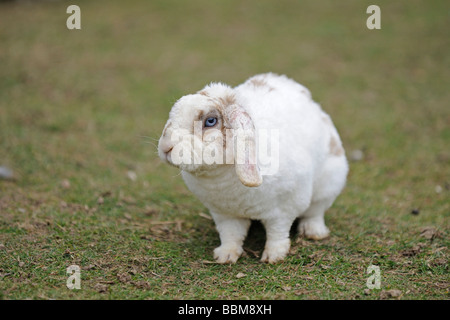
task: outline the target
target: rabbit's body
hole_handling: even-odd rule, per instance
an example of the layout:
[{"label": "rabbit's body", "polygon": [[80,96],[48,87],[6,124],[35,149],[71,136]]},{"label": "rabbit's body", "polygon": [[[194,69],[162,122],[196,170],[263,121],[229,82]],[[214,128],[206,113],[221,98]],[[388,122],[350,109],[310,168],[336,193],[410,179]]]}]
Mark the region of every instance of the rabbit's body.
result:
[{"label": "rabbit's body", "polygon": [[[209,210],[213,217],[220,235],[222,245],[214,251],[215,257],[219,263],[235,262],[242,252],[242,247],[251,219],[261,220],[266,229],[267,237],[266,247],[262,257],[263,261],[274,262],[283,259],[288,252],[290,244],[289,231],[294,219],[300,218],[299,233],[309,238],[320,239],[328,236],[329,232],[324,223],[324,212],[328,209],[344,187],[348,170],[348,166],[339,136],[330,119],[312,99],[308,90],[299,84],[285,77],[272,74],[263,74],[251,78],[241,85],[233,89],[220,84],[211,84],[196,95],[206,97],[211,101],[220,101],[215,106],[223,117],[221,126],[234,128],[247,121],[251,121],[255,132],[278,132],[278,144],[270,148],[273,153],[278,149],[278,163],[276,171],[264,176],[262,183],[253,177],[255,173],[249,169],[244,169],[244,177],[238,172],[238,164],[231,165],[227,164],[207,167],[197,170],[182,170],[182,176],[187,186]],[[203,104],[200,99],[196,106],[204,113],[210,112],[206,103],[202,110]],[[238,111],[229,112],[232,116],[227,116],[228,104],[239,106]],[[233,117],[237,113],[245,115],[236,126]],[[176,122],[176,117],[171,113],[171,123]]]}]

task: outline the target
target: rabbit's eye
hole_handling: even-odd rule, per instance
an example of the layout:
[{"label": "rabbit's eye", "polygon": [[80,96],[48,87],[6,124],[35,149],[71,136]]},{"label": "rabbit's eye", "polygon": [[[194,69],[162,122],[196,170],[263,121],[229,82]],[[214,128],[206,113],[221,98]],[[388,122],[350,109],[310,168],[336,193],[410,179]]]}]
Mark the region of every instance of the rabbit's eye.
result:
[{"label": "rabbit's eye", "polygon": [[217,118],[213,117],[212,117],[205,119],[205,127],[212,127],[216,125],[217,123]]}]

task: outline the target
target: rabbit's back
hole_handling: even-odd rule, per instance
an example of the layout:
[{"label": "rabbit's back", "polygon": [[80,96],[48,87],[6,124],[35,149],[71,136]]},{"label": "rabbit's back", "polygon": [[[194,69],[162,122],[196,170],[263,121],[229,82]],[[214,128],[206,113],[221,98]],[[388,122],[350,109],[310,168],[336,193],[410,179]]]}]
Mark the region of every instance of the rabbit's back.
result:
[{"label": "rabbit's back", "polygon": [[[314,174],[326,159],[328,155],[329,129],[335,128],[331,121],[324,121],[330,118],[312,98],[308,89],[285,76],[280,76],[271,73],[254,76],[241,85],[235,88],[237,94],[253,120],[257,131],[278,132],[279,164],[279,174],[280,178],[296,175]],[[300,171],[307,171],[307,174]]]}]

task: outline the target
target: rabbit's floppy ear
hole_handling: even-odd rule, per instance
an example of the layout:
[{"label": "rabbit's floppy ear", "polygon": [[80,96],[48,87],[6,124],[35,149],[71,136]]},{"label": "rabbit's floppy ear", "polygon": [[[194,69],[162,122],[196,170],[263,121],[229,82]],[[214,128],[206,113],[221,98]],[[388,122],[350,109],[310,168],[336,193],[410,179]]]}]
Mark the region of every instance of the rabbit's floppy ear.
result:
[{"label": "rabbit's floppy ear", "polygon": [[237,176],[243,185],[250,187],[256,187],[262,184],[262,177],[259,171],[257,161],[255,129],[253,121],[246,111],[240,106],[236,104],[231,104],[226,107],[224,111],[225,120],[231,127],[233,131],[234,155],[235,168]]}]

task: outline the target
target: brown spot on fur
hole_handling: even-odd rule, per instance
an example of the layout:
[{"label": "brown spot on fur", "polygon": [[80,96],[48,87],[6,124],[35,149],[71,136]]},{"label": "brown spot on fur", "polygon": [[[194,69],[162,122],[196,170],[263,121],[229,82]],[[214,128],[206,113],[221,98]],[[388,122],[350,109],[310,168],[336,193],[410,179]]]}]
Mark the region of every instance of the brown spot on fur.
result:
[{"label": "brown spot on fur", "polygon": [[230,145],[233,141],[234,140],[230,139],[232,141],[229,141],[226,139],[230,137],[227,137],[227,132],[228,128],[225,125],[225,123],[222,112],[221,114],[221,125],[220,129],[222,134],[223,139],[222,140],[222,145],[224,152],[224,157],[226,157],[226,149],[229,148],[229,143]]},{"label": "brown spot on fur", "polygon": [[329,146],[329,150],[330,154],[337,156],[340,156],[344,154],[344,151],[339,141],[333,136],[331,136],[330,139]]},{"label": "brown spot on fur", "polygon": [[268,90],[269,92],[273,90],[274,90],[274,88],[268,85],[267,80],[266,82],[265,78],[257,78],[250,80],[250,83],[256,88],[264,88]]},{"label": "brown spot on fur", "polygon": [[230,94],[224,97],[219,99],[221,102],[225,107],[230,105],[235,104],[236,100],[235,101],[235,96]]},{"label": "brown spot on fur", "polygon": [[[330,154],[337,156],[340,156],[344,154],[344,150],[338,138],[332,133],[333,131],[329,132],[331,133],[329,144],[329,150]],[[332,122],[329,116],[325,115],[322,115],[322,119],[326,126],[328,126],[332,131],[334,127]]]},{"label": "brown spot on fur", "polygon": [[220,98],[213,99],[214,106],[222,113],[222,110],[231,105],[236,103],[236,100],[234,95],[230,94],[223,97],[218,97]]},{"label": "brown spot on fur", "polygon": [[200,110],[197,116],[197,120],[200,121],[204,120],[203,119],[204,113],[202,110]]},{"label": "brown spot on fur", "polygon": [[209,94],[204,90],[200,91],[199,90],[198,94],[208,97],[209,97]]},{"label": "brown spot on fur", "polygon": [[256,87],[262,87],[267,86],[267,82],[263,79],[253,79],[249,81],[251,82],[249,83],[251,83]]}]

